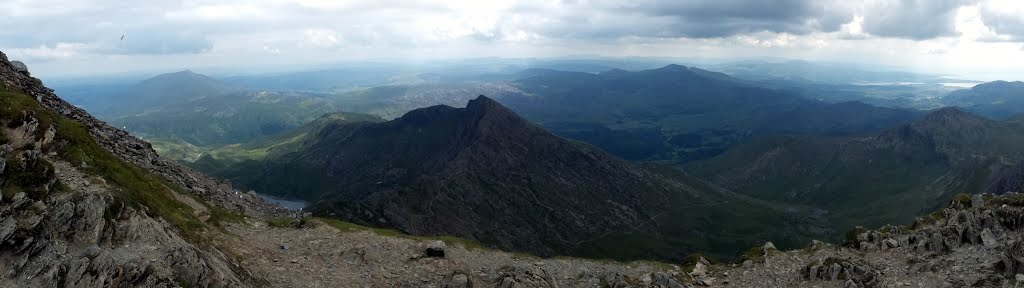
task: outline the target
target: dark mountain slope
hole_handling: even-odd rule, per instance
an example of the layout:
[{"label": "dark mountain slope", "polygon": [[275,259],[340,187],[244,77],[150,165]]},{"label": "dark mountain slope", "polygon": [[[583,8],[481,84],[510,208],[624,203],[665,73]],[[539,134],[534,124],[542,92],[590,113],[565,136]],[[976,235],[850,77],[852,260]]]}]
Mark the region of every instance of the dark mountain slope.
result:
[{"label": "dark mountain slope", "polygon": [[1024,161],[1014,166],[1006,167],[998,172],[998,176],[996,177],[986,185],[984,192],[998,195],[1009,192],[1014,192],[1019,193],[1024,192]]},{"label": "dark mountain slope", "polygon": [[908,223],[914,215],[933,210],[954,194],[962,192],[980,192],[993,177],[992,171],[1024,159],[1024,146],[1019,145],[1024,139],[1024,129],[1017,125],[989,120],[952,108],[945,108],[933,112],[914,122],[870,136],[841,137],[790,136],[765,138],[740,145],[722,155],[691,167],[694,173],[728,189],[762,199],[810,205],[830,210],[840,229],[854,225],[881,225],[887,223]]},{"label": "dark mountain slope", "polygon": [[[807,239],[802,237],[817,230],[799,230],[795,227],[813,227],[804,210],[796,208],[786,210],[726,192],[667,167],[640,167],[583,144],[563,140],[526,121],[491,99],[479,97],[463,108],[437,106],[415,110],[395,120],[382,123],[345,123],[323,127],[310,145],[298,152],[236,167],[235,177],[234,182],[267,193],[300,198],[313,202],[312,211],[368,225],[387,226],[418,235],[451,235],[475,239],[497,247],[545,254],[571,254],[630,259],[653,257],[664,259],[679,258],[698,250],[729,256],[759,240],[772,239],[785,246]],[[635,249],[616,249],[623,244],[633,245]]]},{"label": "dark mountain slope", "polygon": [[632,160],[669,160],[684,162],[714,156],[729,147],[753,136],[780,133],[812,134],[817,133],[844,135],[877,131],[908,122],[916,117],[918,113],[908,110],[881,108],[855,102],[832,104],[804,98],[794,91],[767,88],[720,73],[676,65],[670,65],[663,68],[631,72],[618,69],[599,74],[553,71],[534,71],[530,76],[512,83],[521,93],[504,94],[500,100],[525,117],[539,123],[559,135],[588,142],[614,154]]}]

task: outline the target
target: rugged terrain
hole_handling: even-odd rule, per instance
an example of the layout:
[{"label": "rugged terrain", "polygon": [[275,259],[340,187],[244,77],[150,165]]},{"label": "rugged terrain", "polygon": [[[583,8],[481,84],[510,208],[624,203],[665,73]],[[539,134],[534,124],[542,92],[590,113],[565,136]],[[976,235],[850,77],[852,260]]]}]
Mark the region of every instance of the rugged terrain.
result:
[{"label": "rugged terrain", "polygon": [[[436,106],[414,110],[395,120],[381,123],[335,121],[306,136],[300,149],[252,163],[243,163],[223,174],[243,187],[311,202],[310,211],[319,216],[336,218],[371,226],[389,227],[415,235],[447,235],[477,240],[489,246],[546,255],[579,255],[625,259],[680,259],[698,250],[726,257],[764,239],[775,239],[782,245],[791,246],[809,239],[821,226],[816,224],[810,210],[760,202],[718,189],[672,168],[631,163],[607,154],[591,146],[562,139],[525,120],[495,101],[481,95],[463,108]],[[636,248],[625,250],[616,247],[631,242]],[[703,235],[700,239],[689,237],[698,233]]]},{"label": "rugged terrain", "polygon": [[720,264],[695,256],[673,264],[650,262],[628,263],[557,257],[545,259],[481,248],[472,241],[444,237],[445,242],[324,219],[293,217],[251,195],[230,189],[230,185],[160,158],[146,143],[101,122],[55,96],[21,66],[14,65],[0,53],[0,121],[0,196],[0,286],[9,287],[691,287],[695,286],[758,287],[1014,287],[1024,280],[1024,249],[1022,229],[1024,198],[1018,194],[958,196],[943,210],[917,220],[911,227],[888,227],[877,230],[853,230],[845,245],[814,243],[804,249],[782,252],[767,244],[752,249],[735,264]]}]

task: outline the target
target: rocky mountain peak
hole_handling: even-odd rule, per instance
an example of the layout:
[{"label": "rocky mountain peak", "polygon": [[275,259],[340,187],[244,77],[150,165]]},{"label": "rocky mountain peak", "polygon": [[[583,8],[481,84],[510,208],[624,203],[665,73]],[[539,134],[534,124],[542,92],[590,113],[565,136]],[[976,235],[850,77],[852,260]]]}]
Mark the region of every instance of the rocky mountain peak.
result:
[{"label": "rocky mountain peak", "polygon": [[994,121],[970,113],[956,107],[945,107],[929,113],[912,124],[919,127],[937,127],[950,129],[957,128],[961,128],[974,127],[979,128]]},{"label": "rocky mountain peak", "polygon": [[506,107],[494,100],[485,96],[481,95],[474,99],[469,101],[465,109],[469,114],[484,117],[499,117],[509,119],[517,119],[522,121],[526,121],[519,118],[516,114]]}]

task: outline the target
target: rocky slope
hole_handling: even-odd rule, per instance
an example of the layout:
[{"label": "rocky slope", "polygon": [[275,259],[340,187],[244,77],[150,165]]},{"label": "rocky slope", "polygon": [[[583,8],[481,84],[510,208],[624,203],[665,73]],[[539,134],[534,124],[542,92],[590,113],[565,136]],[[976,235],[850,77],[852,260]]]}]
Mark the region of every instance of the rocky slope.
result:
[{"label": "rocky slope", "polygon": [[911,227],[888,226],[877,230],[856,229],[850,232],[847,243],[840,245],[814,241],[800,250],[779,251],[770,243],[751,249],[738,264],[723,264],[696,257],[687,263],[669,264],[650,262],[621,263],[567,258],[542,259],[530,256],[483,250],[462,245],[447,245],[444,257],[428,257],[424,254],[431,242],[385,236],[360,229],[343,229],[341,234],[327,223],[318,221],[312,227],[298,228],[263,227],[239,232],[244,238],[260,240],[246,242],[240,253],[248,258],[246,266],[270,276],[274,286],[333,287],[341,283],[346,287],[844,287],[1020,287],[1024,282],[1024,231],[1024,194],[997,195],[960,196],[941,211],[921,218]]}]

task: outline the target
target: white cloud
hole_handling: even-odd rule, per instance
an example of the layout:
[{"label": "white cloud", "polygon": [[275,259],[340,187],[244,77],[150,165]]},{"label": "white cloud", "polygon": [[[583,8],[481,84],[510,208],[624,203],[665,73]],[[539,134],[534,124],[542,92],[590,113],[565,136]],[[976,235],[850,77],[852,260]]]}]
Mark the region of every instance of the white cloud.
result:
[{"label": "white cloud", "polygon": [[[12,56],[51,63],[40,67],[56,67],[73,59],[132,59],[124,64],[94,65],[95,69],[122,69],[191,63],[227,65],[249,63],[269,55],[283,63],[304,63],[371,58],[539,57],[586,54],[613,56],[753,57],[772,56],[825,60],[857,61],[921,67],[939,63],[946,66],[979,66],[965,61],[992,62],[965,54],[999,51],[1000,57],[1024,58],[1014,41],[1024,41],[1024,0],[781,0],[777,1],[707,0],[639,0],[635,1],[589,0],[564,1],[516,0],[178,0],[139,2],[112,0],[9,0],[0,2],[0,48]],[[1006,50],[996,42],[1009,42],[1013,49]]]},{"label": "white cloud", "polygon": [[69,59],[79,55],[86,46],[84,43],[64,43],[62,42],[52,46],[45,46],[45,45],[34,48],[28,48],[16,49],[10,52],[16,55],[22,55],[29,60],[42,61]]}]

